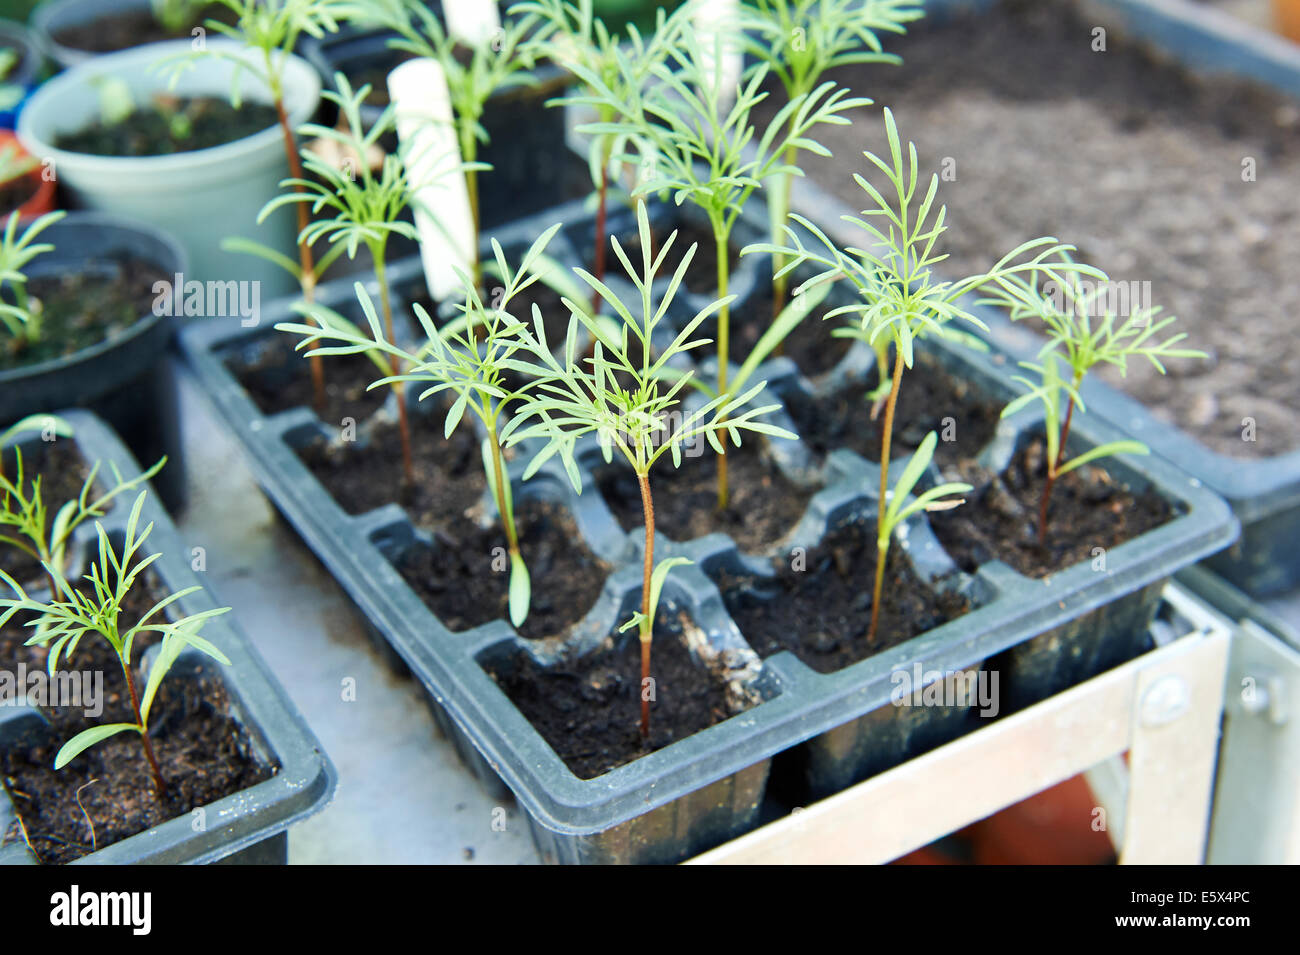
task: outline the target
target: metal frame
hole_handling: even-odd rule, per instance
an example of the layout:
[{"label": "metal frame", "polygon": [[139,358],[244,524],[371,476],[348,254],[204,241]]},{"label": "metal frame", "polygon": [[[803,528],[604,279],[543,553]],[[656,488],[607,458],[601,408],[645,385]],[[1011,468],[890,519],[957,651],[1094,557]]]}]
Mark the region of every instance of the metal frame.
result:
[{"label": "metal frame", "polygon": [[1164,593],[1184,633],[1135,659],[1067,691],[691,860],[688,864],[807,864],[888,862],[1053,785],[1128,752],[1128,774],[1123,790],[1121,863],[1198,864],[1205,858],[1232,626],[1174,583]]}]

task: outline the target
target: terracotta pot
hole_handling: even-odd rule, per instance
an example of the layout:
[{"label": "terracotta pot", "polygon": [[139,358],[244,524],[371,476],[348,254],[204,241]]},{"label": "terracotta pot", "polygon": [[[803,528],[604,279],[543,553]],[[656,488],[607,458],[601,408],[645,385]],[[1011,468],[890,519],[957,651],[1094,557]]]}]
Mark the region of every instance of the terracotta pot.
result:
[{"label": "terracotta pot", "polygon": [[[55,182],[42,176],[42,167],[38,167],[24,176],[32,183],[33,194],[17,208],[21,218],[30,218],[52,211],[55,205]],[[10,147],[16,147],[22,155],[30,155],[20,144],[15,134],[7,130],[0,130],[0,150]],[[0,209],[0,219],[6,219],[13,209]]]},{"label": "terracotta pot", "polygon": [[1293,41],[1300,43],[1300,0],[1273,0],[1274,24],[1277,32]]}]

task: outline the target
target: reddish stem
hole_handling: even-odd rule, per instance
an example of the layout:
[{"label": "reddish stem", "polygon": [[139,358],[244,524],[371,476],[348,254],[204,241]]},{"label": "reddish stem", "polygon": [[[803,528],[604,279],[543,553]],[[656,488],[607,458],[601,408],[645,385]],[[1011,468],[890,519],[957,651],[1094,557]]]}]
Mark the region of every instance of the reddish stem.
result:
[{"label": "reddish stem", "polygon": [[[881,472],[878,511],[878,525],[883,520],[887,501],[888,481],[893,422],[904,366],[901,350],[896,349],[895,363],[890,394],[885,409],[881,453]],[[878,550],[870,624],[867,636],[867,645],[873,645],[877,632],[887,550]]]},{"label": "reddish stem", "polygon": [[645,522],[645,535],[642,603],[641,608],[643,619],[640,635],[641,647],[641,715],[640,730],[643,743],[648,743],[649,733],[650,705],[646,692],[651,675],[651,644],[654,621],[650,619],[651,584],[654,560],[655,513],[647,474],[638,474]]},{"label": "reddish stem", "polygon": [[130,663],[124,663],[123,668],[129,692],[132,707],[136,722],[140,729],[140,735],[145,753],[151,769],[157,793],[160,799],[165,798],[167,788],[163,778],[144,724],[142,718],[138,696]]},{"label": "reddish stem", "polygon": [[1067,411],[1061,433],[1056,459],[1048,462],[1048,473],[1040,501],[1038,533],[1038,540],[1041,546],[1046,543],[1047,520],[1050,497],[1061,466],[1064,460],[1066,444],[1069,436],[1073,411],[1076,404],[1072,395],[1068,400]]}]

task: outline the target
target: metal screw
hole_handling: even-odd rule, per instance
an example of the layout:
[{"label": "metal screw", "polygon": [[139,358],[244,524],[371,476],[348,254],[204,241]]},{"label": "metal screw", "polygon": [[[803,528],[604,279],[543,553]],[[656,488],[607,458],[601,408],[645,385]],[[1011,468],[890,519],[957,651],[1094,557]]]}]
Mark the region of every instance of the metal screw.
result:
[{"label": "metal screw", "polygon": [[1156,727],[1166,725],[1180,718],[1190,708],[1190,691],[1185,681],[1180,676],[1168,675],[1159,679],[1148,688],[1142,699],[1140,713],[1143,726]]}]

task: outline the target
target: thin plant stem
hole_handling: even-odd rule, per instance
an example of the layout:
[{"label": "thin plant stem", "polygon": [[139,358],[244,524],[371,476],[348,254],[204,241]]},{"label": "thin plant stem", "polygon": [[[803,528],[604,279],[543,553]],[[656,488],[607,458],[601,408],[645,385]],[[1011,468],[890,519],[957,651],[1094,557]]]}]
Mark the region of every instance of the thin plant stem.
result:
[{"label": "thin plant stem", "polygon": [[[607,227],[608,171],[607,166],[602,166],[595,226],[595,245],[593,263],[594,277],[603,284],[606,268],[606,255],[605,251]],[[603,299],[595,295],[593,305],[593,318],[599,316]]]},{"label": "thin plant stem", "polygon": [[165,797],[167,788],[158,764],[141,715],[139,699],[129,661],[122,660],[123,672],[126,680],[136,724],[140,727],[140,734],[145,754],[151,769],[156,790],[160,799]]},{"label": "thin plant stem", "polygon": [[[904,363],[901,349],[896,349],[895,361],[891,389],[885,409],[880,463],[881,471],[878,511],[878,522],[882,522],[887,501],[888,481],[893,422],[904,369]],[[882,596],[888,540],[885,545],[878,548],[877,563],[873,591],[871,619],[866,641],[869,646],[874,643],[879,621],[879,610]]]},{"label": "thin plant stem", "polygon": [[[729,362],[729,315],[730,309],[729,304],[718,309],[717,321],[718,395],[723,395],[727,393]],[[715,219],[713,224],[717,254],[717,297],[722,300],[728,295],[729,273],[728,243],[725,228],[719,220]],[[717,469],[717,511],[722,512],[729,502],[727,458],[724,444],[722,452],[718,454]]]},{"label": "thin plant stem", "polygon": [[515,526],[507,506],[504,482],[505,478],[501,448],[498,440],[495,422],[491,422],[488,429],[488,436],[495,482],[495,493],[498,512],[505,530],[509,552],[516,557],[521,556]]},{"label": "thin plant stem", "polygon": [[[415,484],[410,426],[406,398],[405,382],[393,382],[393,389],[397,399],[399,432],[401,439],[404,481],[409,487]],[[395,344],[395,339],[389,287],[382,248],[372,247],[375,275],[379,286],[386,333],[389,342]],[[395,356],[391,358],[393,375],[401,375],[403,370],[401,360]]]},{"label": "thin plant stem", "polygon": [[[480,202],[477,170],[472,168],[465,171],[466,186],[471,216],[472,234],[472,247],[469,251],[471,258],[473,280],[476,289],[482,289],[482,275],[478,244],[478,239],[480,232]],[[461,133],[461,149],[464,162],[472,164],[477,161],[477,145],[472,130]]]},{"label": "thin plant stem", "polygon": [[641,610],[643,619],[640,626],[641,673],[640,691],[641,695],[640,730],[643,744],[649,741],[650,702],[646,692],[651,676],[651,647],[654,621],[650,619],[651,582],[654,564],[655,513],[647,472],[637,472],[642,501],[645,532],[642,601]]},{"label": "thin plant stem", "polygon": [[[1065,457],[1066,442],[1069,436],[1075,403],[1073,395],[1068,398],[1067,410],[1062,429],[1056,459],[1048,462],[1048,473],[1040,500],[1038,535],[1039,545],[1045,545],[1049,503],[1052,491]],[[1076,379],[1076,389],[1078,384]]]},{"label": "thin plant stem", "polygon": [[[789,274],[776,275],[785,266],[785,258],[778,253],[773,256],[773,309],[772,314],[774,322],[786,305]],[[781,173],[774,191],[779,211],[788,216],[789,212],[793,178],[790,173]],[[797,158],[797,147],[791,143],[786,149],[785,164],[793,166]],[[784,353],[784,340],[778,344],[775,352],[779,355]],[[777,244],[781,239],[775,234],[772,241]]]}]

